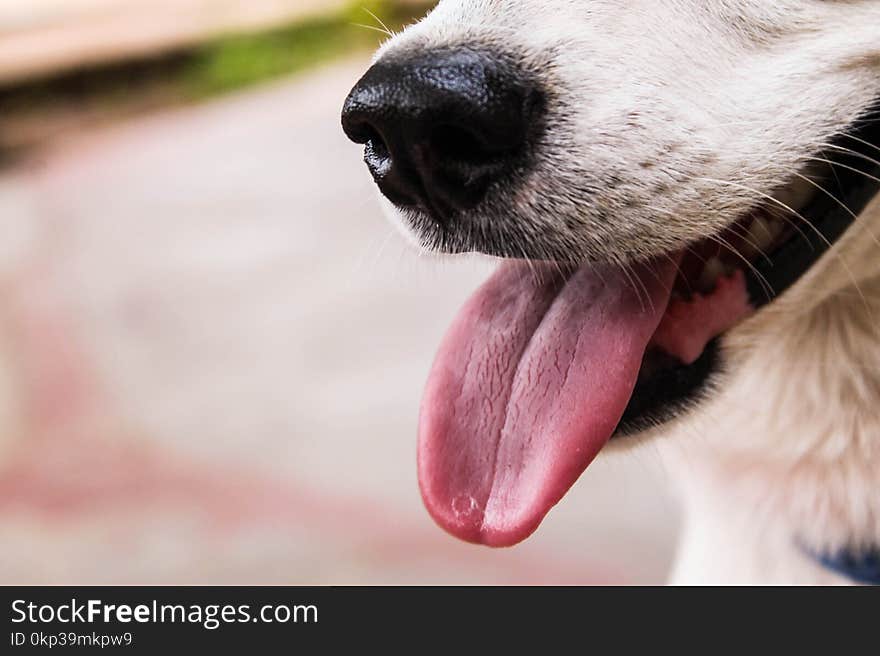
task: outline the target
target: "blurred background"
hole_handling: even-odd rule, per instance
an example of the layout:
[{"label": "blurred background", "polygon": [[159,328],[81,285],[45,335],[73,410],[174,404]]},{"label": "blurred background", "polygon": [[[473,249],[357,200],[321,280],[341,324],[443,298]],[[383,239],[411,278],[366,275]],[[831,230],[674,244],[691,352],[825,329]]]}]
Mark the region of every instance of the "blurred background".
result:
[{"label": "blurred background", "polygon": [[414,253],[382,217],[359,148],[343,138],[338,115],[343,99],[386,34],[426,13],[429,3],[404,0],[0,0],[0,515],[0,583],[438,584],[661,583],[669,566],[678,521],[656,453],[603,454],[528,542],[500,552],[457,542],[434,525],[421,505],[415,470],[416,423],[421,389],[438,341],[460,304],[490,269],[479,259],[438,260]]}]

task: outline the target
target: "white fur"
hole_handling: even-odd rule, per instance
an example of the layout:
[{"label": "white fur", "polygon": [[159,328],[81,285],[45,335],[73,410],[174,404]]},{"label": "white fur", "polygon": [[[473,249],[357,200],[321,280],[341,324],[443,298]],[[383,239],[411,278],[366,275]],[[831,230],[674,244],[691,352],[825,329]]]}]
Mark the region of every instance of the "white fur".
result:
[{"label": "white fur", "polygon": [[[550,119],[541,162],[516,190],[510,207],[521,221],[565,232],[564,245],[586,258],[627,260],[661,252],[718,231],[791,176],[825,142],[859,116],[880,93],[880,3],[875,0],[633,0],[444,0],[427,18],[389,41],[379,53],[471,44],[513,51],[551,90]],[[729,333],[724,339],[725,376],[716,382],[713,393],[693,411],[641,437],[659,442],[679,482],[687,519],[673,582],[843,582],[802,554],[800,544],[816,549],[880,544],[880,292],[880,200],[862,214],[836,246],[787,293]]]}]

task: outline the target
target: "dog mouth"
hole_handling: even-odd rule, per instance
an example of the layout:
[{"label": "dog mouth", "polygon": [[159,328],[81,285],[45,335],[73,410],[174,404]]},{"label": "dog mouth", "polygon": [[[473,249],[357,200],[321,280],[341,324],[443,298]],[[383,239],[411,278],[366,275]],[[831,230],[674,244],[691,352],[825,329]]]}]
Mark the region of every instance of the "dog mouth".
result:
[{"label": "dog mouth", "polygon": [[834,195],[827,187],[836,179],[831,160],[815,162],[796,174],[795,179],[720,233],[690,244],[680,252],[667,256],[676,263],[677,272],[661,319],[645,350],[632,396],[612,437],[616,438],[635,433],[672,418],[698,397],[710,375],[718,369],[718,338],[775,298],[800,277],[837,236],[830,221],[832,214],[825,214],[825,223],[807,219],[814,211],[813,205],[819,195]]},{"label": "dog mouth", "polygon": [[722,232],[652,260],[627,267],[600,265],[571,266],[552,262],[506,261],[463,307],[442,342],[427,383],[420,416],[418,458],[419,479],[424,503],[438,524],[459,538],[492,546],[509,546],[529,536],[610,439],[671,419],[699,399],[706,382],[719,369],[718,338],[789,288],[832,246],[880,189],[879,127],[870,121],[835,140],[784,186]]}]

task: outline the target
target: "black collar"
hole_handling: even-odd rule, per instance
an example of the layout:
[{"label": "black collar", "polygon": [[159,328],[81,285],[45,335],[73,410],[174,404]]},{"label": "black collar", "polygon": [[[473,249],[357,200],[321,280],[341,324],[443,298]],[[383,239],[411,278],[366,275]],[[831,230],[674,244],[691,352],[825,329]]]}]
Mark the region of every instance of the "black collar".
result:
[{"label": "black collar", "polygon": [[845,549],[832,553],[818,553],[807,551],[811,556],[825,567],[852,580],[857,583],[868,585],[880,585],[880,547],[868,550]]}]

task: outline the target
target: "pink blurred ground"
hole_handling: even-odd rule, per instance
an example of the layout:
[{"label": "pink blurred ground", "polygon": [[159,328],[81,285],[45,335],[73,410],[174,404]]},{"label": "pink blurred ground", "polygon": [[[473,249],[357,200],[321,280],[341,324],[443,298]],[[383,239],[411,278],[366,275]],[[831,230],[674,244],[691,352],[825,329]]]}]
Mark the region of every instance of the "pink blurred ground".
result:
[{"label": "pink blurred ground", "polygon": [[363,66],[360,61],[209,104],[129,123],[62,143],[34,163],[0,174],[0,286],[0,583],[540,583],[661,582],[668,566],[676,521],[654,453],[600,458],[531,540],[502,552],[458,543],[435,527],[422,508],[414,474],[415,427],[420,391],[436,344],[457,307],[488,270],[484,262],[431,260],[411,252],[381,216],[357,147],[346,142],[337,124],[340,101]]}]

